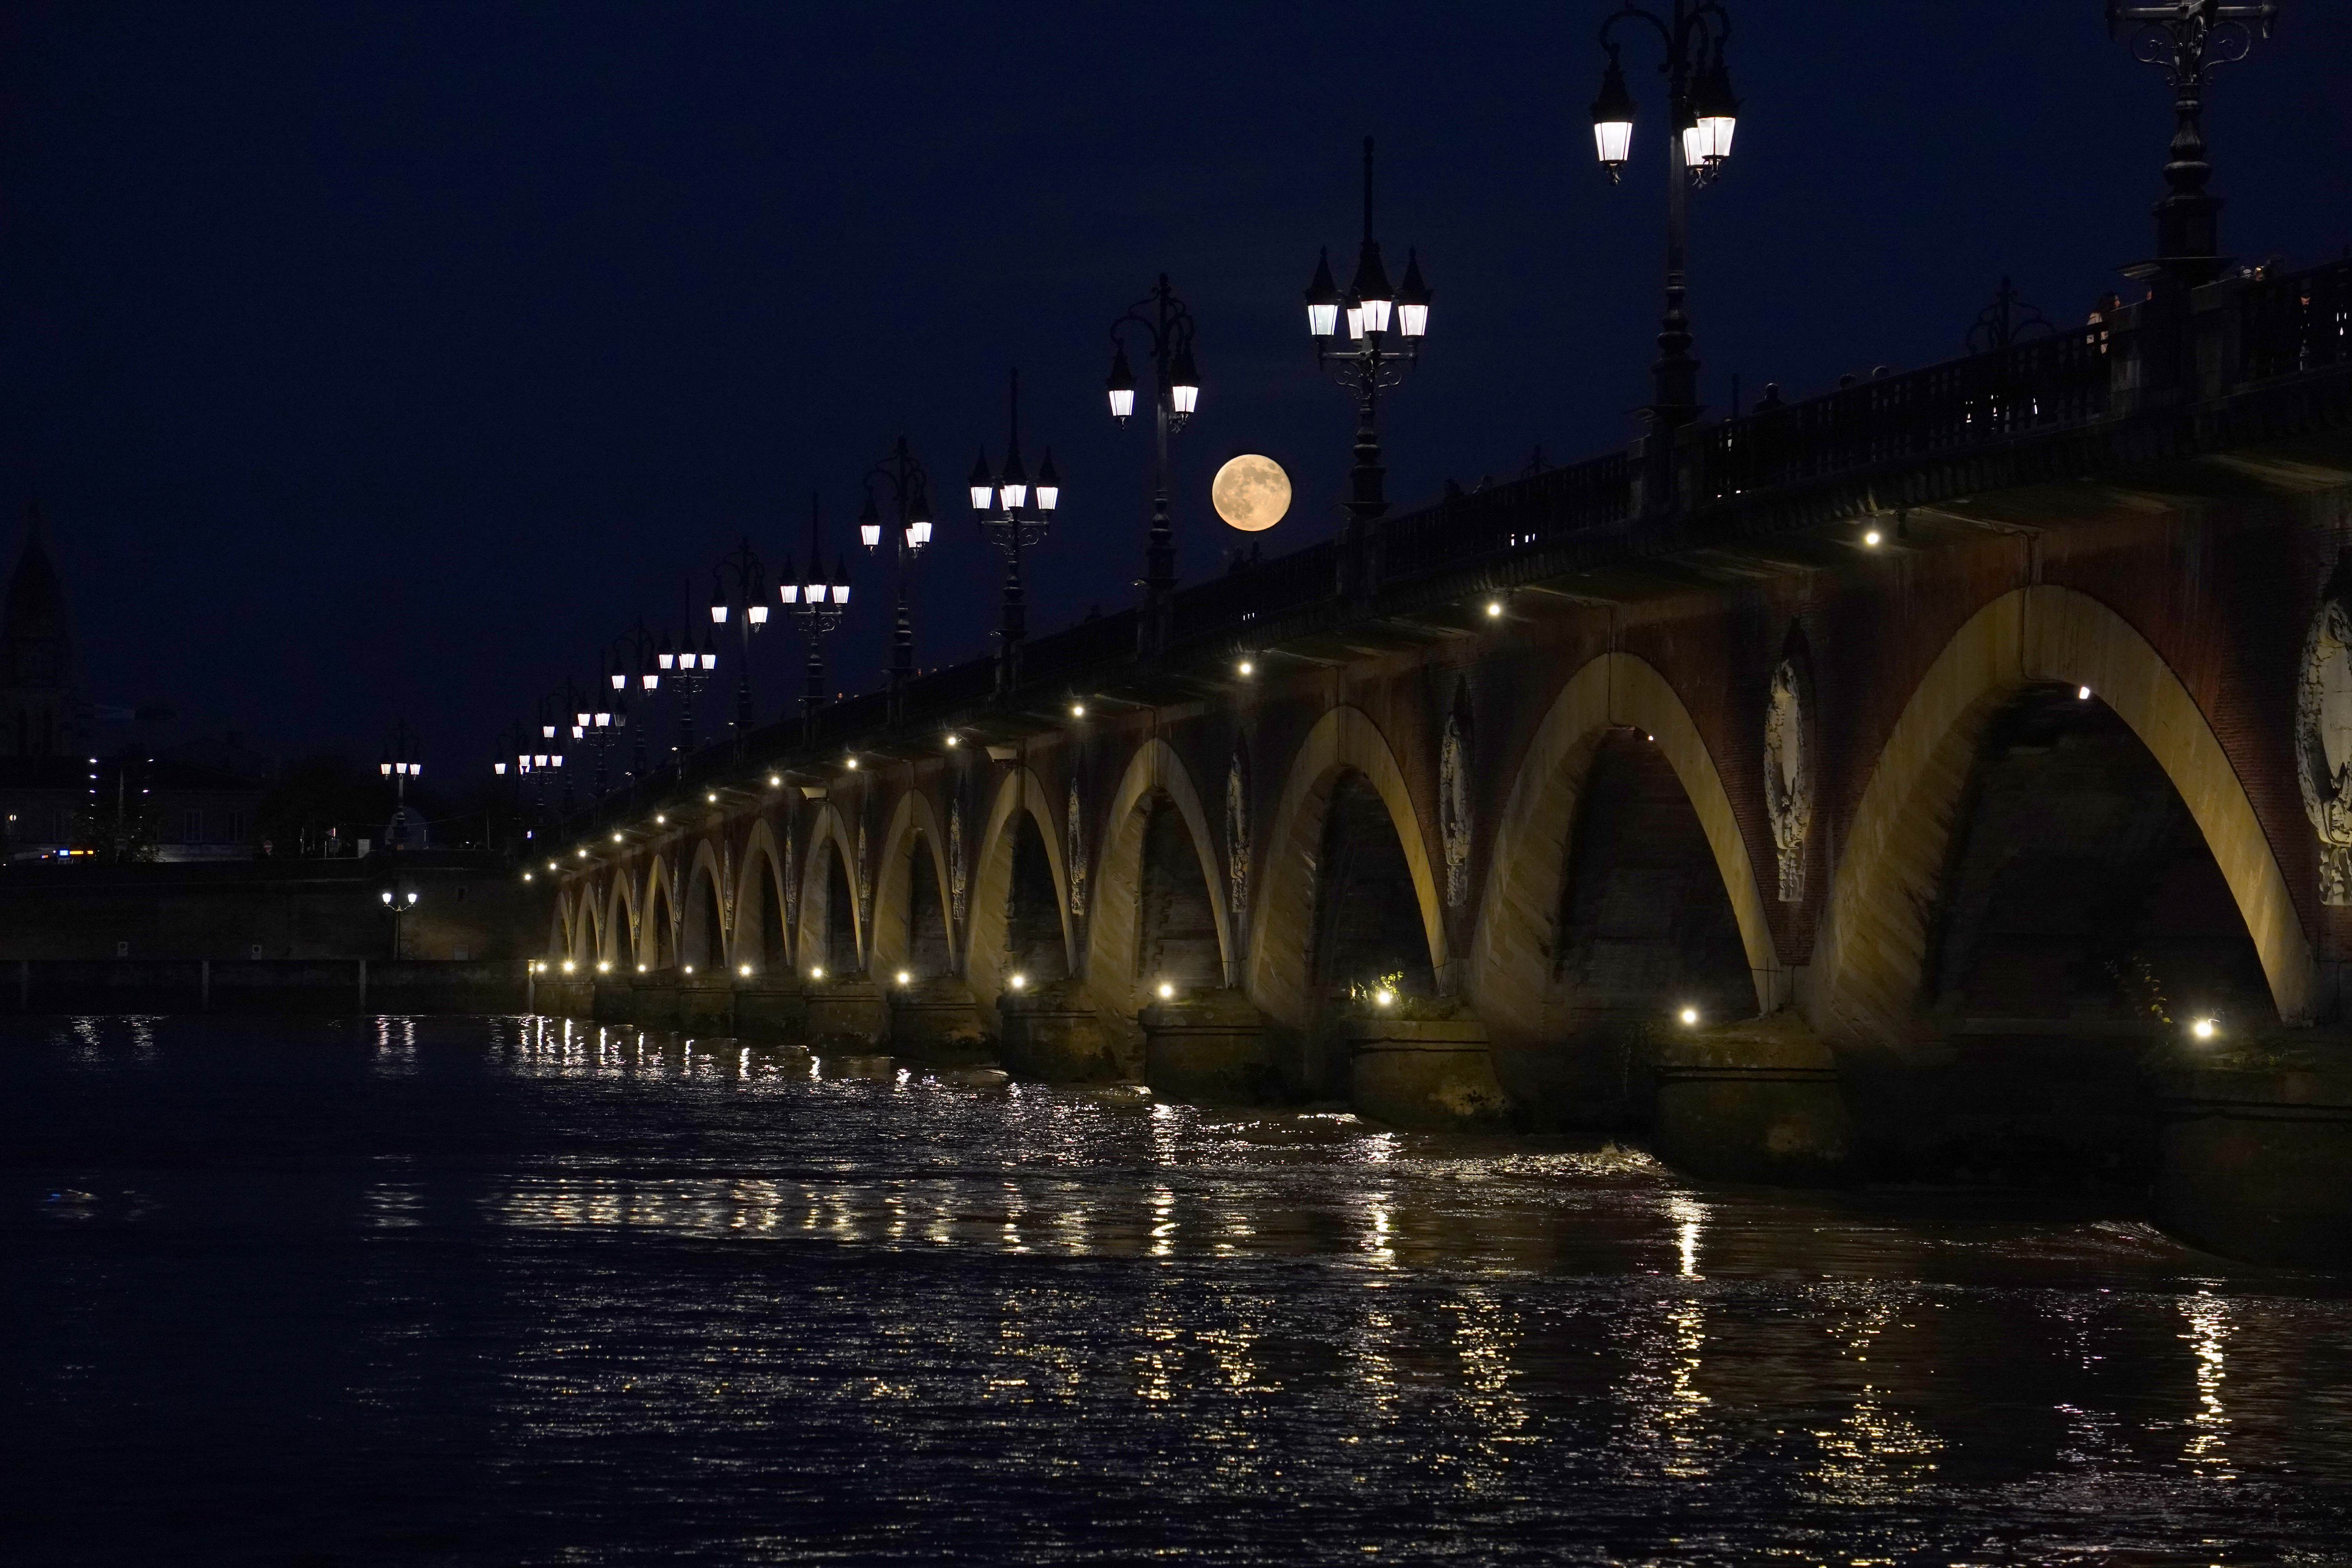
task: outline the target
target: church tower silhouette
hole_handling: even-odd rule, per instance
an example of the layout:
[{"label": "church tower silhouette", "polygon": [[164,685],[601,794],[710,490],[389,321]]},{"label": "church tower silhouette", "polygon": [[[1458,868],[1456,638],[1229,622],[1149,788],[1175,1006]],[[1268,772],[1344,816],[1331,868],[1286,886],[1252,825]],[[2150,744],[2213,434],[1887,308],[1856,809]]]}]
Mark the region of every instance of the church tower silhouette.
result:
[{"label": "church tower silhouette", "polygon": [[41,508],[37,500],[28,506],[25,542],[0,611],[0,755],[27,757],[75,756],[85,752],[88,732],[67,603],[61,581],[48,551]]}]

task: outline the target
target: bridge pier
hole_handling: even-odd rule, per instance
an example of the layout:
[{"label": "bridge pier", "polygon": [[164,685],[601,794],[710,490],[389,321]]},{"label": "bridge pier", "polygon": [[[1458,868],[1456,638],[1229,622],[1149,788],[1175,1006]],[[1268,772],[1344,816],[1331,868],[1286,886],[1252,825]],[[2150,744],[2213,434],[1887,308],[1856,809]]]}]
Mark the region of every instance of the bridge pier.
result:
[{"label": "bridge pier", "polygon": [[747,981],[736,986],[734,999],[735,1028],[740,1036],[796,1043],[803,1042],[808,1035],[808,1010],[803,988],[796,976]]},{"label": "bridge pier", "polygon": [[808,1046],[814,1050],[874,1049],[888,1040],[891,1029],[891,1012],[879,986],[864,975],[832,976],[807,982],[803,993]]},{"label": "bridge pier", "polygon": [[889,1043],[894,1053],[941,1065],[970,1066],[989,1062],[995,1054],[988,1042],[974,994],[969,986],[952,978],[937,978],[894,987],[888,992]]},{"label": "bridge pier", "polygon": [[1145,1038],[1145,1080],[1156,1096],[1171,1101],[1265,1105],[1282,1099],[1280,1078],[1265,1016],[1239,991],[1220,989],[1190,994],[1180,1000],[1154,1004],[1141,1010],[1139,1020]]},{"label": "bridge pier", "polygon": [[1660,1157],[1676,1168],[1707,1178],[1780,1184],[1815,1184],[1842,1179],[1848,1172],[1852,1150],[1851,1121],[1834,1055],[1794,1010],[1788,1008],[1769,1017],[1697,1029],[1667,1038],[1657,1052],[1655,1147]]},{"label": "bridge pier", "polygon": [[1060,980],[1024,991],[1002,994],[996,1003],[1001,1020],[1001,1050],[1005,1066],[1015,1077],[1050,1082],[1086,1083],[1115,1081],[1127,1077],[1095,1005],[1079,980]]},{"label": "bridge pier", "polygon": [[2337,1036],[2320,1049],[2292,1049],[2267,1064],[2179,1066],[2165,1075],[2161,1092],[2156,1220],[2171,1233],[2215,1252],[2263,1263],[2333,1269],[2352,1266],[2352,1041]]},{"label": "bridge pier", "polygon": [[1469,1129],[1500,1124],[1508,1106],[1496,1072],[1486,1026],[1474,1016],[1464,1014],[1452,1018],[1421,1020],[1375,1016],[1349,1019],[1341,1033],[1347,1049],[1350,1103],[1360,1115],[1399,1127],[1418,1130]]}]

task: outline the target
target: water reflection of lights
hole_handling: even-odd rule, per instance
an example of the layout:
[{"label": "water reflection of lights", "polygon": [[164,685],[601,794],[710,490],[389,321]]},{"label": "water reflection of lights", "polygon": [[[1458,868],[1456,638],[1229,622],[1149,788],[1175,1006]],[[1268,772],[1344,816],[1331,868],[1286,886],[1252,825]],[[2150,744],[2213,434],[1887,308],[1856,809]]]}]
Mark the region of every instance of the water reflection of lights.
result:
[{"label": "water reflection of lights", "polygon": [[1681,1278],[1702,1279],[1697,1268],[1703,1228],[1708,1215],[1705,1205],[1686,1195],[1676,1195],[1668,1202],[1668,1214],[1678,1225],[1678,1243]]},{"label": "water reflection of lights", "polygon": [[[1813,1479],[1828,1492],[1845,1502],[1894,1502],[1912,1493],[1924,1473],[1937,1468],[1932,1458],[1946,1446],[1940,1438],[1888,1405],[1885,1393],[1865,1373],[1851,1410],[1837,1427],[1813,1432],[1822,1448]],[[1906,1303],[1874,1290],[1857,1312],[1834,1329],[1856,1366],[1867,1366],[1873,1348],[1890,1328],[1898,1326]]]},{"label": "water reflection of lights", "polygon": [[1164,1184],[1154,1188],[1150,1203],[1151,1220],[1150,1234],[1151,1237],[1150,1257],[1165,1259],[1174,1255],[1177,1226],[1175,1216],[1176,1197],[1174,1192]]},{"label": "water reflection of lights", "polygon": [[2187,1422],[2191,1435],[2182,1457],[2202,1477],[2219,1481],[2235,1479],[2227,1469],[2226,1439],[2230,1423],[2221,1396],[2225,1375],[2224,1347],[2232,1327],[2229,1305],[2209,1289],[2200,1289],[2196,1296],[2182,1299],[2178,1305],[2189,1328],[2181,1337],[2191,1345],[2199,1409]]}]

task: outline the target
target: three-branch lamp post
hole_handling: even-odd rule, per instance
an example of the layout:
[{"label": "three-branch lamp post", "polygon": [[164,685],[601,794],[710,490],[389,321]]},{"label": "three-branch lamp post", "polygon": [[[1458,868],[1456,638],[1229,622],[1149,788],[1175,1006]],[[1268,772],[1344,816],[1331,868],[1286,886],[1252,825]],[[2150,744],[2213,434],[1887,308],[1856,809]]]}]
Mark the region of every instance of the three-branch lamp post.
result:
[{"label": "three-branch lamp post", "polygon": [[752,640],[766,624],[771,611],[766,600],[764,566],[745,537],[714,571],[715,587],[709,608],[710,620],[717,626],[734,626],[738,630],[740,647],[734,724],[739,740],[754,727],[754,707],[750,659]]},{"label": "three-branch lamp post", "polygon": [[1173,292],[1167,275],[1161,273],[1150,293],[1115,320],[1110,328],[1115,357],[1106,384],[1110,415],[1122,425],[1134,414],[1138,384],[1127,354],[1125,334],[1129,328],[1140,331],[1154,373],[1153,492],[1145,572],[1145,620],[1158,640],[1158,624],[1177,582],[1170,497],[1169,442],[1197,409],[1201,386],[1193,354],[1194,320],[1189,310]]},{"label": "three-branch lamp post", "polygon": [[[1418,268],[1417,252],[1410,251],[1402,288],[1391,288],[1373,227],[1373,139],[1366,137],[1363,146],[1363,232],[1355,276],[1344,294],[1337,286],[1325,247],[1306,297],[1309,330],[1320,365],[1356,395],[1358,409],[1347,538],[1343,545],[1343,593],[1354,597],[1370,592],[1378,578],[1378,564],[1370,559],[1373,526],[1388,509],[1378,418],[1381,392],[1402,385],[1408,371],[1418,363],[1419,345],[1426,332],[1433,296]],[[1335,347],[1343,314],[1350,347]]]},{"label": "three-branch lamp post", "polygon": [[992,470],[983,448],[968,480],[970,499],[983,535],[1005,552],[1007,563],[1003,590],[1000,662],[1000,679],[1008,686],[1017,679],[1018,649],[1025,637],[1025,605],[1021,563],[1023,552],[1042,541],[1048,531],[1061,496],[1061,484],[1048,447],[1033,485],[1020,453],[1018,369],[1011,373],[1008,441],[1003,465]]},{"label": "three-branch lamp post", "polygon": [[671,688],[677,705],[677,735],[675,747],[682,777],[685,758],[696,749],[698,738],[694,715],[696,699],[702,685],[713,678],[719,656],[708,628],[698,649],[691,616],[681,614],[684,626],[678,649],[672,651],[666,629],[656,659],[658,671],[671,678]]},{"label": "three-branch lamp post", "polygon": [[823,654],[823,639],[838,625],[849,605],[851,591],[845,559],[837,554],[834,573],[828,579],[822,560],[822,510],[818,496],[811,495],[810,564],[804,580],[796,574],[791,555],[787,555],[779,584],[779,595],[786,611],[799,622],[808,643],[806,683],[803,700],[804,713],[811,717],[824,701],[825,669]]},{"label": "three-branch lamp post", "polygon": [[914,637],[910,601],[912,567],[930,541],[933,530],[927,470],[901,435],[889,452],[868,471],[865,501],[859,521],[861,542],[870,552],[878,549],[885,522],[874,491],[877,480],[888,492],[897,518],[894,542],[897,597],[889,678],[894,710],[905,685],[914,675]]},{"label": "three-branch lamp post", "polygon": [[404,805],[405,785],[410,780],[421,777],[422,766],[417,738],[403,721],[397,720],[380,763],[380,773],[395,784],[395,811],[392,820],[389,847],[397,850],[406,847],[407,826]]},{"label": "three-branch lamp post", "polygon": [[1719,0],[1674,0],[1670,13],[1661,14],[1628,1],[1604,22],[1599,37],[1608,58],[1601,91],[1592,111],[1597,158],[1615,184],[1631,155],[1636,106],[1623,72],[1617,33],[1625,23],[1643,23],[1654,29],[1663,43],[1674,135],[1668,138],[1668,213],[1664,312],[1654,374],[1652,460],[1664,463],[1670,431],[1698,417],[1697,362],[1690,354],[1693,341],[1687,310],[1688,191],[1717,177],[1730,154],[1739,106],[1732,91],[1724,55],[1732,25]]},{"label": "three-branch lamp post", "polygon": [[596,754],[595,795],[600,799],[608,790],[606,753],[618,731],[626,725],[625,704],[593,706],[578,702],[572,712],[574,738],[593,747]]},{"label": "three-branch lamp post", "polygon": [[[642,620],[614,642],[608,657],[607,678],[615,696],[615,728],[626,725],[626,694],[634,689],[649,694],[658,689],[661,677],[656,664],[656,639]],[[634,736],[632,781],[643,778],[648,770],[644,727],[639,725]]]}]

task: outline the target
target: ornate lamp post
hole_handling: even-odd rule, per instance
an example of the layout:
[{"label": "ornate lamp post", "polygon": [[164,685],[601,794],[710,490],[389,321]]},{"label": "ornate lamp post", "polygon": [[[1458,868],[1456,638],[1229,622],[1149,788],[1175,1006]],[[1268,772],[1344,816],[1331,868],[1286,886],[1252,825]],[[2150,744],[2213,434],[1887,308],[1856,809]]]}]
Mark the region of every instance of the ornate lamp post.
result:
[{"label": "ornate lamp post", "polygon": [[[1671,14],[1660,15],[1630,0],[1603,24],[1600,37],[1609,58],[1599,97],[1592,108],[1596,153],[1614,184],[1630,157],[1636,107],[1623,75],[1617,33],[1622,23],[1643,22],[1656,31],[1664,46],[1673,135],[1668,138],[1668,215],[1664,312],[1650,416],[1654,437],[1698,417],[1697,362],[1689,354],[1693,340],[1687,312],[1688,192],[1715,179],[1730,154],[1739,105],[1732,91],[1724,57],[1732,25],[1719,0],[1673,0]],[[1664,462],[1667,442],[1654,438],[1654,461]]]},{"label": "ornate lamp post", "polygon": [[822,560],[821,502],[813,493],[811,509],[810,564],[804,581],[796,576],[792,557],[787,554],[778,591],[786,611],[799,622],[808,643],[807,676],[803,702],[804,716],[812,717],[824,700],[825,669],[823,654],[823,639],[837,626],[849,604],[851,590],[845,557],[837,555],[832,577],[826,577]]},{"label": "ornate lamp post", "polygon": [[575,700],[572,713],[573,739],[593,747],[596,755],[595,796],[600,799],[607,791],[606,753],[618,731],[626,725],[625,705],[591,705],[583,698]]},{"label": "ornate lamp post", "polygon": [[1194,321],[1188,308],[1174,295],[1166,274],[1161,274],[1151,292],[1113,321],[1110,331],[1115,354],[1106,385],[1111,416],[1122,424],[1134,413],[1137,387],[1122,335],[1128,328],[1140,330],[1154,373],[1153,502],[1147,551],[1145,619],[1155,629],[1177,580],[1170,505],[1169,442],[1197,409],[1201,381],[1193,357]]},{"label": "ornate lamp post", "polygon": [[392,958],[397,962],[402,956],[402,917],[413,911],[419,900],[419,893],[412,887],[404,887],[396,883],[379,890],[380,902],[387,909],[392,920]]},{"label": "ornate lamp post", "polygon": [[405,784],[422,775],[418,739],[402,720],[396,721],[380,761],[380,773],[395,784],[395,812],[392,820],[389,847],[397,850],[406,847],[407,827],[404,806]]},{"label": "ornate lamp post", "polygon": [[666,628],[655,660],[659,672],[670,678],[677,708],[677,735],[675,748],[681,768],[685,758],[696,749],[698,740],[694,713],[696,698],[702,685],[714,677],[718,655],[709,631],[705,632],[702,647],[697,648],[690,617],[684,617],[686,624],[677,650],[672,650]]},{"label": "ornate lamp post", "polygon": [[2246,59],[2257,37],[2267,37],[2282,8],[2276,0],[2158,0],[2153,4],[2110,0],[2106,12],[2112,36],[2127,40],[2136,59],[2158,68],[2174,89],[2176,125],[2164,174],[2169,191],[2154,207],[2158,242],[2156,258],[2126,271],[2139,279],[2166,278],[2186,288],[2211,281],[2228,263],[2219,253],[2218,218],[2222,201],[2206,190],[2211,171],[2201,123],[2204,92],[2213,71]]},{"label": "ornate lamp post", "polygon": [[[1306,296],[1310,335],[1316,343],[1318,363],[1357,396],[1358,409],[1347,540],[1343,546],[1343,595],[1367,595],[1378,579],[1377,563],[1370,560],[1373,526],[1388,509],[1378,419],[1381,392],[1402,385],[1409,370],[1416,365],[1433,297],[1418,268],[1416,252],[1410,251],[1402,289],[1391,289],[1373,229],[1373,139],[1364,140],[1364,225],[1356,273],[1346,293],[1337,288],[1325,247]],[[1333,347],[1343,313],[1351,348]]]},{"label": "ornate lamp post", "polygon": [[750,733],[755,719],[751,671],[751,649],[753,637],[765,627],[771,610],[766,599],[764,567],[746,538],[714,570],[715,587],[709,615],[717,626],[735,626],[740,641],[734,724],[739,737]]},{"label": "ornate lamp post", "polygon": [[889,452],[868,471],[865,505],[859,519],[861,541],[869,552],[878,548],[883,524],[873,489],[877,480],[888,490],[898,520],[894,546],[897,581],[897,600],[889,677],[895,711],[898,695],[914,672],[914,639],[910,613],[911,569],[931,540],[932,526],[927,470],[901,435]]},{"label": "ornate lamp post", "polygon": [[1040,542],[1048,531],[1062,489],[1048,447],[1034,486],[1019,451],[1018,369],[1011,374],[1009,433],[1005,458],[1000,469],[992,469],[983,447],[967,483],[971,500],[983,535],[1006,553],[1007,566],[1003,589],[1000,666],[1000,683],[1008,686],[1017,679],[1018,650],[1025,636],[1025,599],[1021,566],[1022,552]]},{"label": "ornate lamp post", "polygon": [[[639,623],[614,641],[608,654],[607,679],[616,696],[616,727],[626,725],[626,694],[633,689],[649,694],[658,689],[660,679],[654,636],[640,619]],[[642,778],[648,771],[644,728],[639,725],[634,739],[632,780]]]}]

